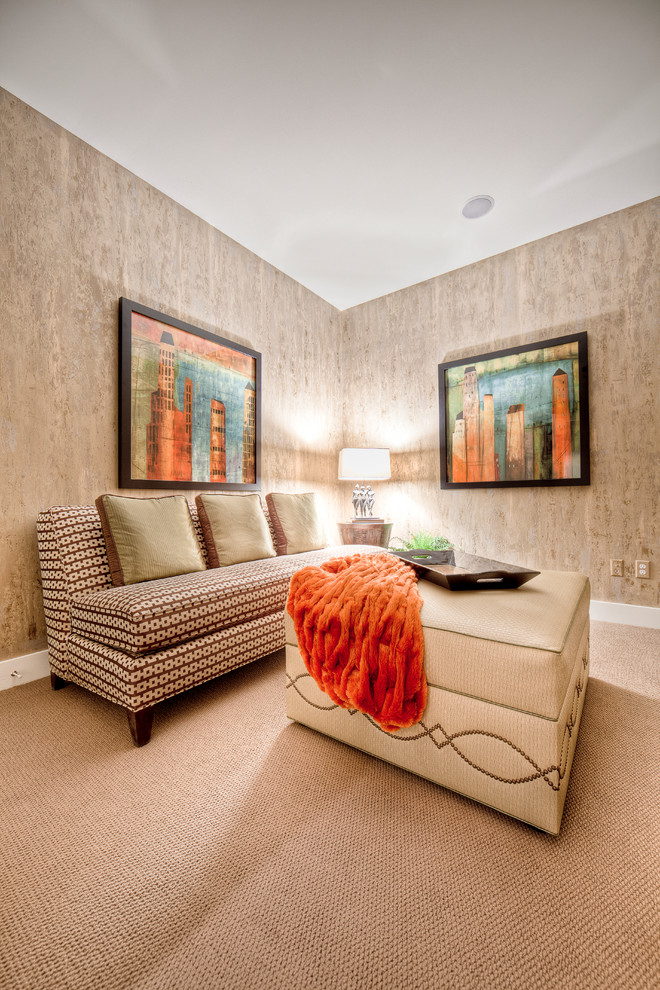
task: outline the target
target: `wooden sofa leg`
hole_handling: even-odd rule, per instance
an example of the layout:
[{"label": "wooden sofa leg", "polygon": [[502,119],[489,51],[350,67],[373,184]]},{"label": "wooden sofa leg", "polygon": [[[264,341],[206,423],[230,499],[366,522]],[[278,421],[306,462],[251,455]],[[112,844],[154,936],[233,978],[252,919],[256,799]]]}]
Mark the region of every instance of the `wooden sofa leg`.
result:
[{"label": "wooden sofa leg", "polygon": [[64,687],[68,682],[55,673],[51,671],[50,676],[51,686],[52,690],[58,690]]},{"label": "wooden sofa leg", "polygon": [[142,746],[148,743],[151,735],[153,718],[154,705],[136,712],[130,711],[127,712],[129,726],[134,744],[138,747]]}]

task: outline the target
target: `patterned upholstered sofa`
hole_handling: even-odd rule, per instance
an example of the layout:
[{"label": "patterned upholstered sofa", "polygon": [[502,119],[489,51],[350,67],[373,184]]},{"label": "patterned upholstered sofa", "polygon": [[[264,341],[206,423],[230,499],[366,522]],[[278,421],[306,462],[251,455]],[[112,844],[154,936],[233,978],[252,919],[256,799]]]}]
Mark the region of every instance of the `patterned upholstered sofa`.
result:
[{"label": "patterned upholstered sofa", "polygon": [[[339,546],[248,562],[113,588],[99,514],[95,506],[54,506],[38,515],[37,528],[52,687],[56,689],[71,681],[126,708],[132,737],[137,747],[149,741],[155,704],[285,646],[284,612],[291,575],[301,567],[347,553],[372,552],[377,548],[364,546]],[[188,501],[202,552],[207,556],[194,501]]]}]

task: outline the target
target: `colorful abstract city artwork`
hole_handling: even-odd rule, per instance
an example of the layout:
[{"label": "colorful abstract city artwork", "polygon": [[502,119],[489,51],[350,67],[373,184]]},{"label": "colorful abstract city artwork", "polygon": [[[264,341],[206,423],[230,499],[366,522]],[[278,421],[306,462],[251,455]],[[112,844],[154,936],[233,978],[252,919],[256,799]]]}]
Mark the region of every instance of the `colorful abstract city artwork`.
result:
[{"label": "colorful abstract city artwork", "polygon": [[119,487],[148,488],[254,490],[260,487],[260,401],[261,355],[255,351],[121,297],[120,302],[120,440]]},{"label": "colorful abstract city artwork", "polygon": [[589,450],[587,333],[581,333],[441,364],[439,371],[441,488],[585,485],[589,484]]}]

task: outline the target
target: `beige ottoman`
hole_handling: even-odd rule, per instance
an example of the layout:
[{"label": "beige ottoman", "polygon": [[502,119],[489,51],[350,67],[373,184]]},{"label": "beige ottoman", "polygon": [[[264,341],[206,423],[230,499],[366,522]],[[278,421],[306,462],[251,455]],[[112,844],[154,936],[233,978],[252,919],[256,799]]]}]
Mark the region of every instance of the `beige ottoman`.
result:
[{"label": "beige ottoman", "polygon": [[519,589],[454,592],[420,579],[428,698],[421,723],[393,734],[386,733],[368,716],[334,706],[307,672],[299,652],[292,620],[286,615],[287,716],[292,719],[553,834],[559,831],[588,678],[590,585],[588,579],[579,573],[544,572]]}]

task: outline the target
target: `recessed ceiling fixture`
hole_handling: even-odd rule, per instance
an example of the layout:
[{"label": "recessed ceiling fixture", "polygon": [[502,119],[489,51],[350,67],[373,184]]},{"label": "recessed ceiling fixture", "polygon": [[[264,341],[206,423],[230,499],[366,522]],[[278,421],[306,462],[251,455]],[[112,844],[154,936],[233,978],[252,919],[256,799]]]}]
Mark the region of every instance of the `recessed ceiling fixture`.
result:
[{"label": "recessed ceiling fixture", "polygon": [[462,210],[463,216],[469,219],[475,219],[483,216],[492,210],[494,203],[494,198],[487,195],[479,195],[471,198],[466,202]]}]

